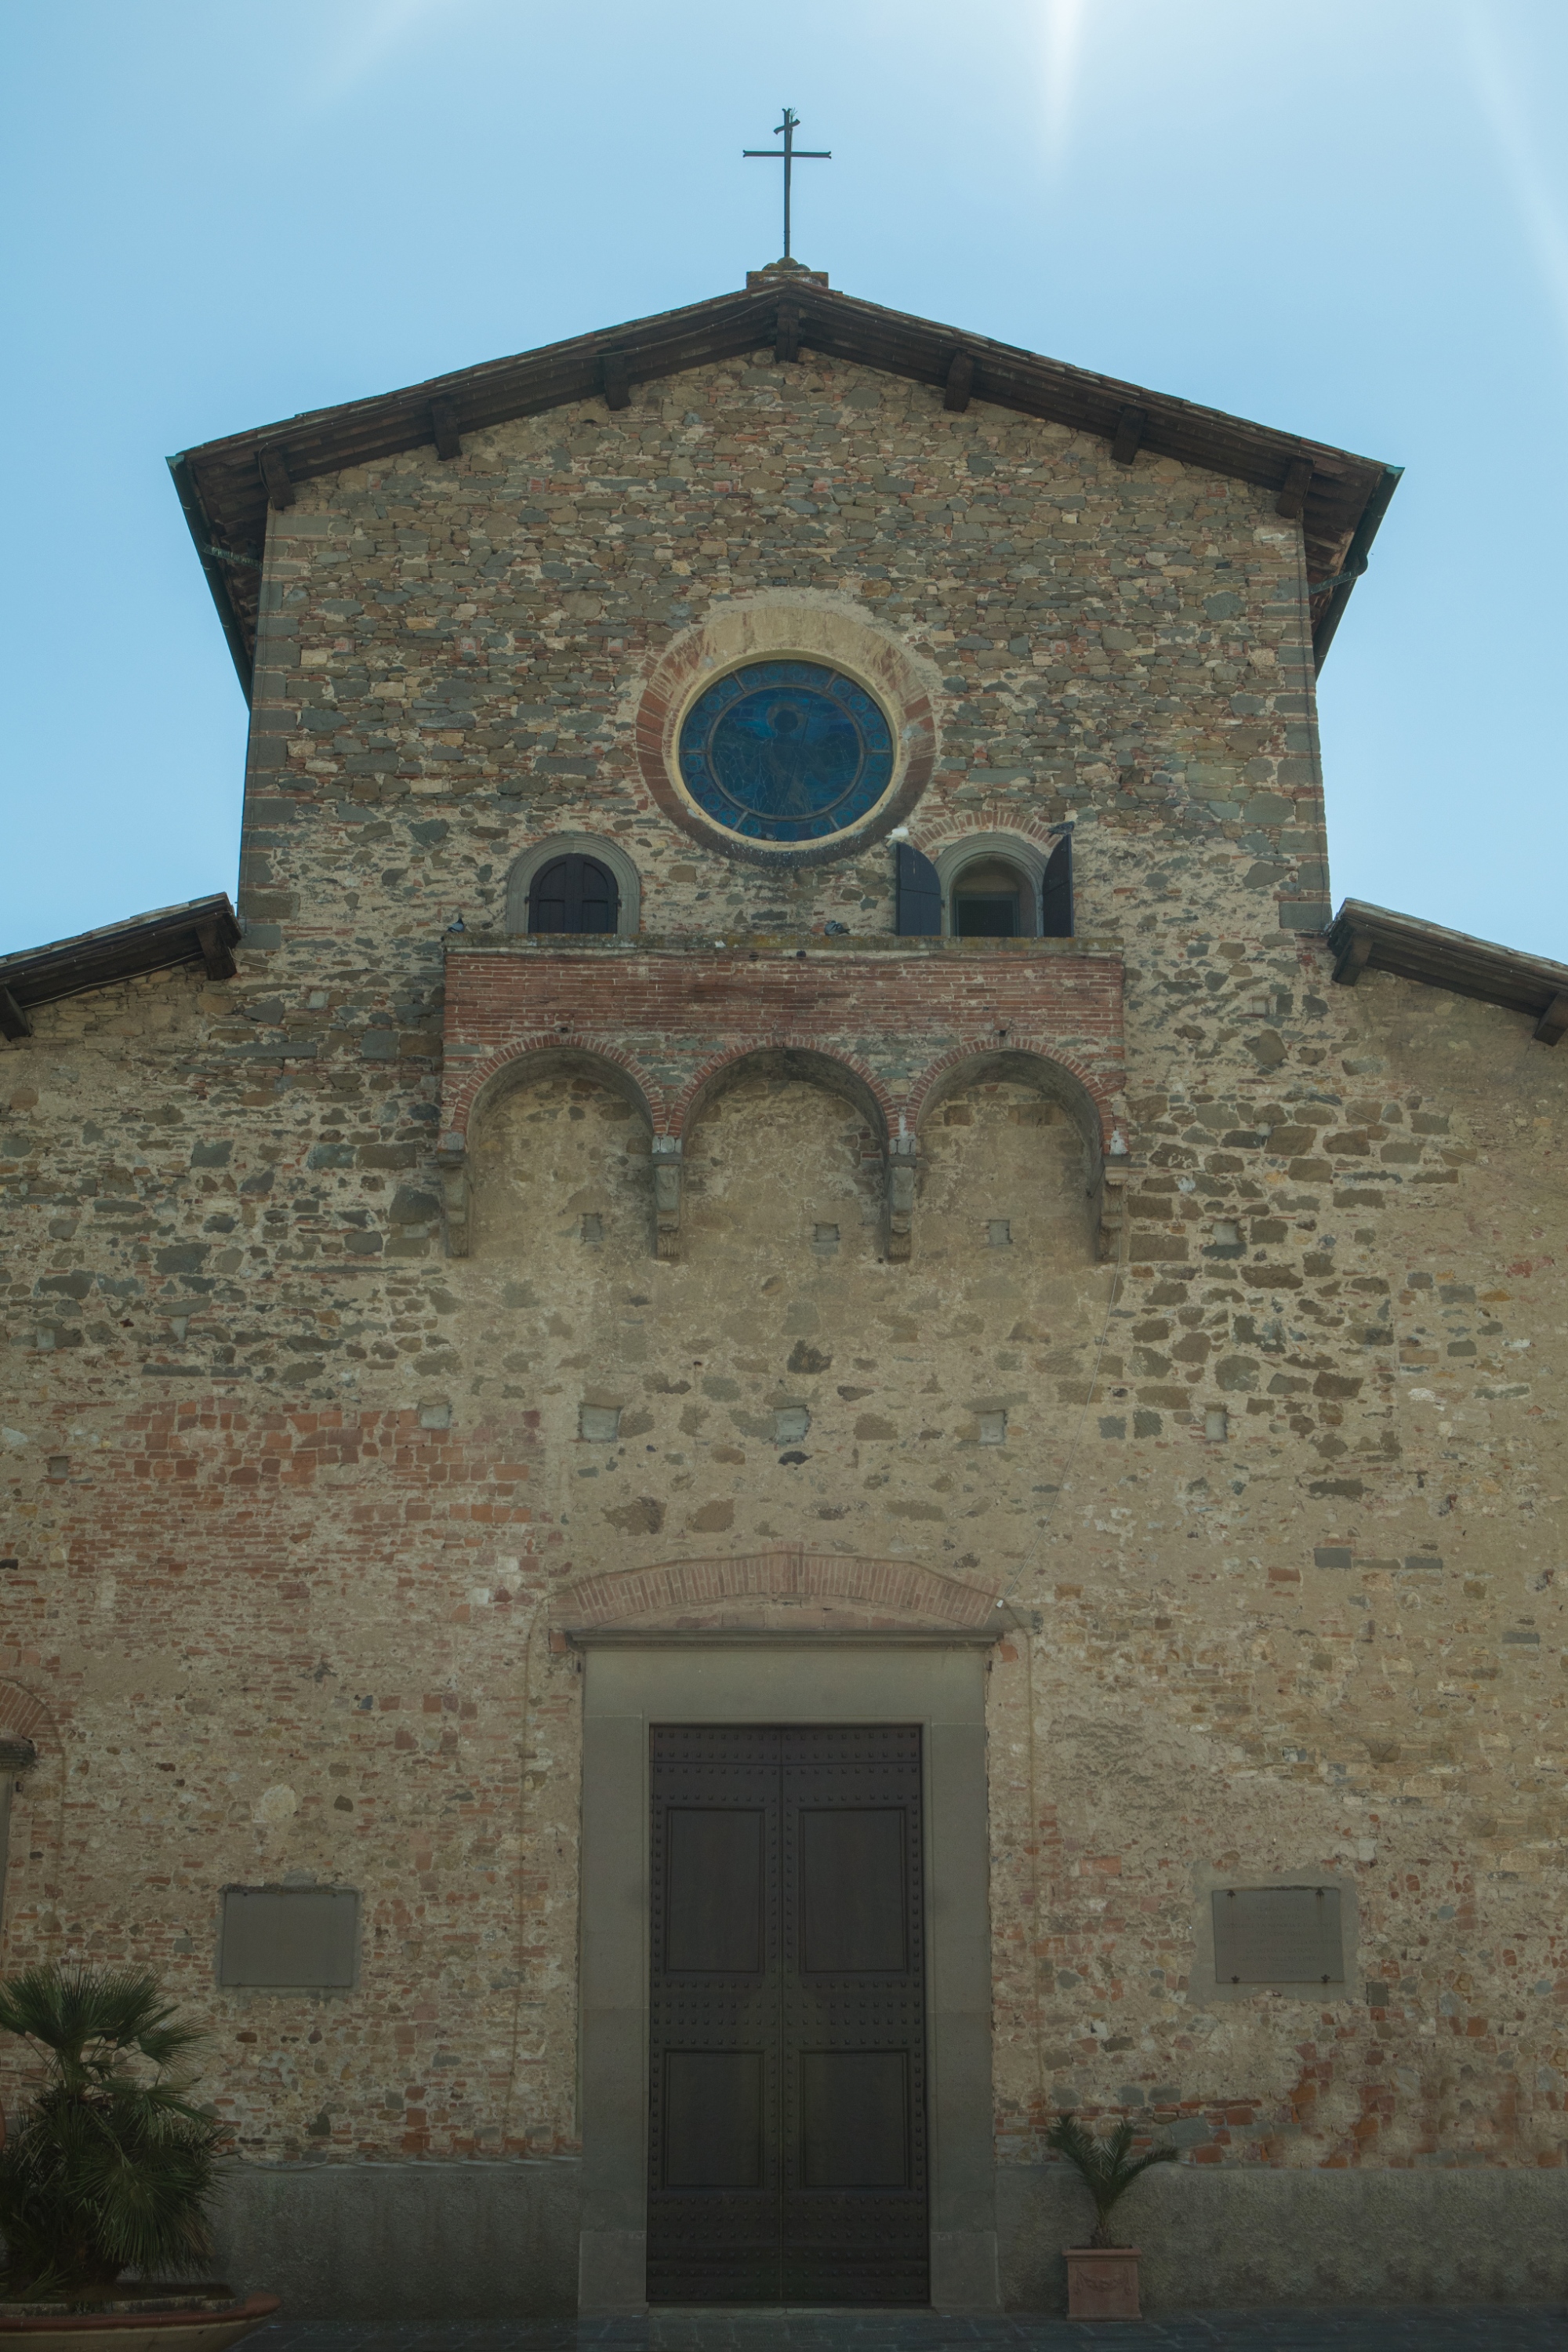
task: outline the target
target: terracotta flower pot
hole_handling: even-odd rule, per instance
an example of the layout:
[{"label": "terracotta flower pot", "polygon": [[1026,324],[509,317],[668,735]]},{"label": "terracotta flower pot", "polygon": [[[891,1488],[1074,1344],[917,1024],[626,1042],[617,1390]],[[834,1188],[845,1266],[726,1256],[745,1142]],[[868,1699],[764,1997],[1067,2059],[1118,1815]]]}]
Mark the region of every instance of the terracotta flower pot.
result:
[{"label": "terracotta flower pot", "polygon": [[278,2296],[257,2293],[240,2301],[224,2289],[216,2294],[172,2295],[167,2303],[130,2295],[89,2308],[70,2308],[59,2301],[0,2305],[0,2352],[225,2352],[280,2307]]},{"label": "terracotta flower pot", "polygon": [[1141,2317],[1138,2266],[1141,2251],[1133,2247],[1086,2248],[1065,2249],[1068,2283],[1068,2316],[1077,2319],[1137,2319]]}]

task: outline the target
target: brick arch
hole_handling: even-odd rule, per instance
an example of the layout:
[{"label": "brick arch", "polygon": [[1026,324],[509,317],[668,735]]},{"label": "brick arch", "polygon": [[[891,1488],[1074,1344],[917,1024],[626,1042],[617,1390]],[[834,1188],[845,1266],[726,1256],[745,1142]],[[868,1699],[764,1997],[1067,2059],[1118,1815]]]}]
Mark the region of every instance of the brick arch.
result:
[{"label": "brick arch", "polygon": [[36,1750],[43,1744],[45,1732],[55,1730],[53,1716],[47,1703],[28,1687],[9,1678],[0,1678],[0,1748],[15,1743],[26,1743]]},{"label": "brick arch", "polygon": [[444,1119],[444,1149],[462,1150],[476,1114],[512,1084],[521,1083],[525,1074],[520,1066],[530,1059],[564,1053],[603,1074],[606,1085],[633,1102],[656,1135],[668,1131],[664,1091],[631,1055],[605,1038],[585,1032],[538,1032],[510,1040],[477,1067],[464,1070],[460,1085],[448,1100]]},{"label": "brick arch", "polygon": [[799,1074],[809,1081],[833,1086],[835,1073],[840,1080],[836,1088],[866,1115],[879,1145],[884,1149],[896,1123],[894,1105],[883,1083],[861,1058],[824,1047],[819,1039],[805,1034],[789,1033],[753,1039],[708,1059],[692,1074],[669,1111],[668,1132],[684,1139],[712,1097],[742,1075],[746,1064],[774,1055],[784,1058],[787,1071],[792,1058],[800,1065]]},{"label": "brick arch", "polygon": [[551,1612],[555,1631],[566,1637],[613,1631],[977,1632],[990,1627],[999,1634],[1014,1621],[998,1604],[997,1585],[968,1580],[906,1559],[873,1559],[817,1552],[801,1545],[785,1545],[746,1555],[678,1560],[587,1576],[560,1591]]},{"label": "brick arch", "polygon": [[1047,854],[1058,845],[1067,829],[1061,823],[1049,823],[1037,815],[1024,815],[1011,803],[993,799],[977,811],[959,814],[933,811],[928,817],[912,821],[908,827],[910,841],[926,856],[972,835],[1011,835]]},{"label": "brick arch", "polygon": [[1080,1062],[1043,1040],[1008,1037],[1002,1045],[993,1036],[959,1045],[931,1064],[917,1076],[900,1109],[909,1126],[917,1130],[925,1111],[952,1090],[966,1066],[973,1066],[976,1072],[1014,1060],[1039,1065],[1053,1076],[1069,1080],[1065,1097],[1092,1131],[1091,1139],[1100,1153],[1110,1153],[1118,1125],[1111,1100],[1121,1083],[1089,1072]]}]

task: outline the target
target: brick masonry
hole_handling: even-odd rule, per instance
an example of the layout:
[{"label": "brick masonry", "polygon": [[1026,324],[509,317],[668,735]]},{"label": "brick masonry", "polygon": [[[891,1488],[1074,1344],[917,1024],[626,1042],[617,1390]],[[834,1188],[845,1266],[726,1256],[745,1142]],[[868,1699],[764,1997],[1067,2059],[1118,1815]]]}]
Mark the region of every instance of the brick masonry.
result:
[{"label": "brick masonry", "polygon": [[[1336,992],[1318,941],[1328,893],[1300,538],[1261,492],[1103,445],[813,357],[731,366],[514,424],[300,488],[270,526],[247,801],[239,977],[164,974],[47,1008],[0,1063],[0,1178],[7,1191],[0,1708],[32,1725],[41,1760],[15,1806],[5,1955],[147,1962],[214,2036],[205,2086],[254,2158],[570,2152],[575,2146],[576,1676],[563,1596],[783,1550],[847,1562],[823,1607],[865,1606],[868,1561],[1005,1594],[1016,1617],[991,1667],[997,2151],[1021,2164],[1067,2100],[1170,2126],[1188,2164],[1218,2168],[1560,2166],[1568,2132],[1561,1794],[1565,1738],[1560,1430],[1563,1064],[1518,1017],[1377,975]],[[1069,949],[896,944],[889,843],[782,867],[739,861],[674,821],[647,780],[637,717],[658,666],[730,604],[786,600],[887,635],[931,706],[931,772],[909,823],[921,842],[1074,824],[1080,940]],[[1342,2000],[1195,2000],[1190,1977],[1203,1874],[1260,1877],[1333,1872],[1359,1890],[1359,1967]],[[212,1959],[222,1885],[289,1876],[359,1885],[366,1921],[361,1985],[321,2000],[217,1992]],[[613,837],[642,877],[645,941],[540,950],[501,929],[510,861],[559,831]],[[1080,1129],[1037,1070],[973,1060],[1014,1020],[1132,1146],[1114,1261],[1099,1259]],[[902,1108],[921,1136],[908,1263],[889,1260],[882,1135]],[[445,1139],[499,1069],[465,1155],[471,1254],[447,1255]],[[683,1141],[679,1255],[656,1257],[658,1137]],[[617,1054],[649,1108],[602,1081]]]},{"label": "brick masonry", "polygon": [[762,1051],[803,1047],[837,1064],[867,1091],[881,1120],[880,1142],[917,1120],[951,1070],[1001,1052],[1036,1055],[1046,1077],[1060,1072],[1090,1113],[1093,1139],[1110,1149],[1118,1108],[1126,1128],[1120,959],[1053,942],[977,954],[965,942],[907,944],[899,955],[740,945],[732,951],[628,950],[606,940],[595,948],[546,949],[539,942],[504,953],[462,950],[448,956],[446,997],[444,1136],[464,1137],[477,1099],[504,1068],[565,1041],[571,1052],[598,1054],[634,1080],[654,1133],[678,1138],[718,1076],[733,1063]]}]

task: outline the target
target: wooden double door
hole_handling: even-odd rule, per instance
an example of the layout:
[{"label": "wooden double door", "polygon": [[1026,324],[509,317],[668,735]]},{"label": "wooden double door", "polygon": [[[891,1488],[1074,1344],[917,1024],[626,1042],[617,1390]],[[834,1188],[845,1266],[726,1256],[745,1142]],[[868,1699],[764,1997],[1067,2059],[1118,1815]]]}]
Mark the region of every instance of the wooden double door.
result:
[{"label": "wooden double door", "polygon": [[698,1727],[652,1728],[650,2131],[647,2294],[653,2303],[923,2304],[929,2299],[921,1734],[918,1727]]}]

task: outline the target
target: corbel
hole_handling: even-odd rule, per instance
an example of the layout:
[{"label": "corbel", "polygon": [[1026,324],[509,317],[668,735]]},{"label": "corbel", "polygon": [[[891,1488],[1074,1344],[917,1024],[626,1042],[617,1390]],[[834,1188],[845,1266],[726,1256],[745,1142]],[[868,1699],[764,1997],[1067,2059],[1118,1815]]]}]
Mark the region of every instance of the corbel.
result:
[{"label": "corbel", "polygon": [[259,469],[266,487],[270,506],[276,509],[286,509],[295,502],[295,491],[282,450],[275,446],[263,448],[258,454]]},{"label": "corbel", "polygon": [[234,977],[237,968],[232,951],[215,923],[205,923],[197,927],[195,935],[207,977],[217,982]]},{"label": "corbel", "polygon": [[905,1134],[889,1139],[887,1166],[887,1196],[888,1216],[887,1255],[889,1262],[907,1262],[911,1257],[918,1143],[916,1136]]},{"label": "corbel", "polygon": [[949,366],[945,381],[943,406],[948,413],[962,414],[966,411],[971,398],[974,370],[973,358],[966,352],[960,350],[954,352]]},{"label": "corbel", "polygon": [[459,1133],[450,1132],[444,1136],[436,1155],[443,1204],[447,1255],[451,1257],[466,1257],[470,1252],[470,1196],[464,1137]]},{"label": "corbel", "polygon": [[431,400],[429,409],[432,436],[438,457],[444,460],[457,458],[462,455],[462,445],[452,403],[444,396]]},{"label": "corbel", "polygon": [[1568,996],[1561,993],[1554,996],[1540,1015],[1532,1033],[1533,1039],[1549,1046],[1554,1046],[1568,1029]]},{"label": "corbel", "polygon": [[1276,511],[1279,516],[1289,520],[1299,520],[1302,516],[1313,473],[1312,462],[1306,458],[1296,458],[1289,466],[1276,502]]},{"label": "corbel", "polygon": [[798,305],[781,302],[776,314],[774,349],[775,364],[784,364],[795,362],[799,356],[801,320]]},{"label": "corbel", "polygon": [[20,1005],[8,989],[0,985],[0,1033],[8,1040],[16,1041],[33,1034],[31,1022],[26,1010]]},{"label": "corbel", "polygon": [[1142,443],[1148,421],[1147,411],[1138,405],[1127,404],[1121,409],[1111,443],[1110,455],[1114,462],[1125,467],[1132,465]]},{"label": "corbel", "polygon": [[681,1145],[679,1138],[656,1137],[653,1142],[656,1232],[656,1255],[659,1260],[673,1261],[679,1257],[681,1205]]},{"label": "corbel", "polygon": [[1356,985],[1372,952],[1373,941],[1371,932],[1363,930],[1352,930],[1338,953],[1331,977],[1335,983],[1352,987]]},{"label": "corbel", "polygon": [[613,411],[624,410],[630,405],[631,396],[629,374],[626,356],[623,352],[612,351],[602,354],[602,386],[606,406]]},{"label": "corbel", "polygon": [[1130,1169],[1129,1163],[1124,1158],[1118,1164],[1105,1166],[1100,1181],[1097,1242],[1098,1255],[1100,1262],[1114,1262],[1119,1258],[1126,1225],[1127,1189]]}]

